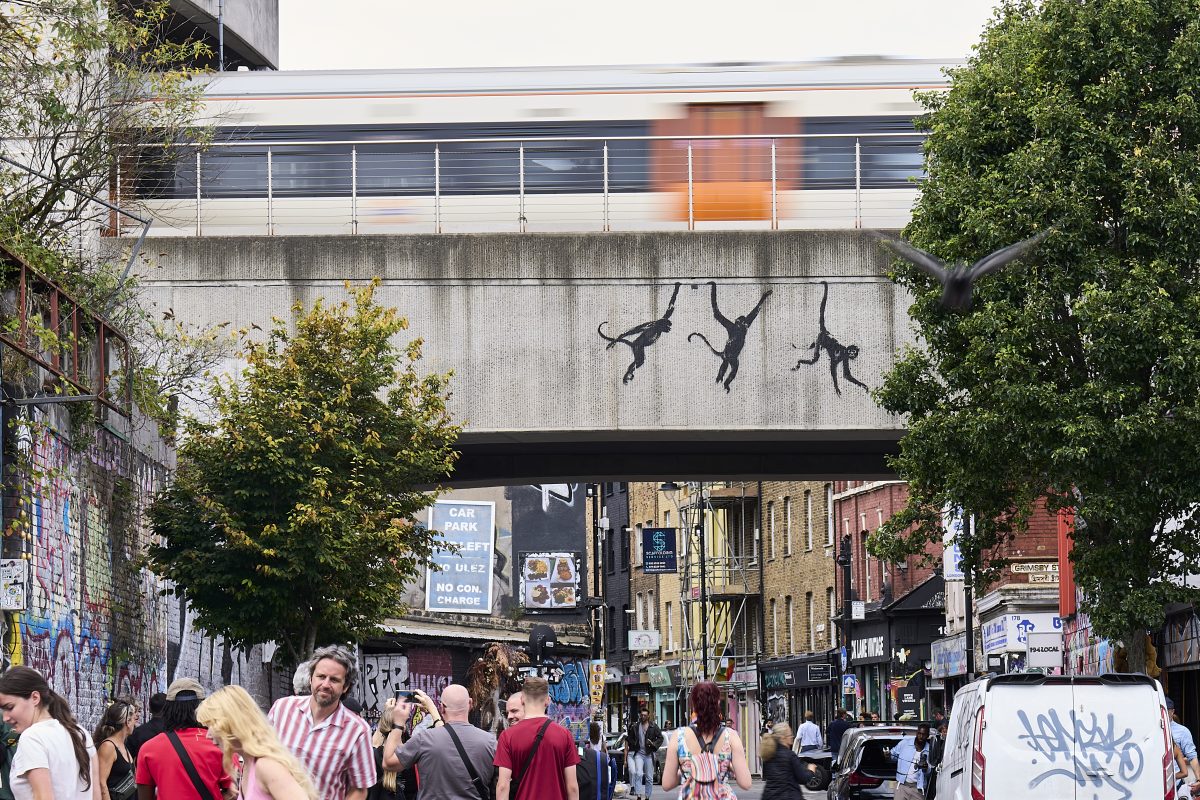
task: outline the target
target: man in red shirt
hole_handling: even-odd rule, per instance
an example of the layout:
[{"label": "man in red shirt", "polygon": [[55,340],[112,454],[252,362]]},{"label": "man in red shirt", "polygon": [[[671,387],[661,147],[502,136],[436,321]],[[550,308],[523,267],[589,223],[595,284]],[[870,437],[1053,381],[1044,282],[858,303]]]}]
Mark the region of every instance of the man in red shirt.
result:
[{"label": "man in red shirt", "polygon": [[498,770],[495,800],[580,800],[575,767],[580,761],[572,735],[563,727],[547,718],[546,713],[549,704],[548,685],[544,678],[527,676],[522,686],[525,712],[524,718],[501,733],[498,740],[494,763]]},{"label": "man in red shirt", "polygon": [[[207,731],[195,718],[196,708],[206,695],[203,686],[191,678],[178,678],[168,688],[162,718],[164,730],[139,748],[135,776],[139,800],[152,800],[156,797],[165,800],[219,800],[233,796],[231,777],[224,772],[222,750],[207,737]],[[193,766],[204,793],[198,790],[171,738],[173,733],[186,756]]]}]

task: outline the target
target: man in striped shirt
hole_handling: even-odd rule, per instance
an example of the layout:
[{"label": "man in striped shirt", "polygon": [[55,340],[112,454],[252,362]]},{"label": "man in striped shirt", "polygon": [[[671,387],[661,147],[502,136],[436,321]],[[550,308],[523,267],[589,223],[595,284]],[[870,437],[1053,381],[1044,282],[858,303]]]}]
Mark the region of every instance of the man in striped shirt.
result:
[{"label": "man in striped shirt", "polygon": [[309,662],[311,695],[282,698],[274,703],[268,715],[282,742],[303,764],[317,788],[320,800],[365,800],[368,789],[377,781],[369,726],[362,718],[345,708],[340,700],[353,686],[358,676],[356,660],[351,652],[342,647],[328,646],[317,650]]}]

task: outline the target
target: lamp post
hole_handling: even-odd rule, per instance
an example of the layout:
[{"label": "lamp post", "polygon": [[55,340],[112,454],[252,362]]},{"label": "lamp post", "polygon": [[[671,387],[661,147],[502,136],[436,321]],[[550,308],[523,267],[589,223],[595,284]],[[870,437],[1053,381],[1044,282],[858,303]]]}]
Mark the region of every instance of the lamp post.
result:
[{"label": "lamp post", "polygon": [[[849,533],[842,535],[840,550],[836,560],[841,569],[841,577],[843,597],[842,620],[842,629],[843,649],[846,654],[845,662],[839,659],[840,672],[839,693],[844,692],[844,677],[849,668],[848,663],[851,644],[850,634],[851,630],[852,600],[850,593],[851,581],[852,553],[852,540]],[[844,705],[844,697],[840,697],[839,702]]]}]

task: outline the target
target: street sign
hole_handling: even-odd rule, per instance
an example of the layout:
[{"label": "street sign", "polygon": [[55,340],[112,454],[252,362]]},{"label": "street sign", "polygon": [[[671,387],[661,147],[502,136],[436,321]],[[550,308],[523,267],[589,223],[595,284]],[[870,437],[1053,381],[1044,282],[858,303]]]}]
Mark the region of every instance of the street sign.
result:
[{"label": "street sign", "polygon": [[843,645],[840,649],[840,658],[841,672],[845,672],[848,667],[848,653],[847,648]]},{"label": "street sign", "polygon": [[855,674],[847,674],[842,677],[842,693],[845,695],[852,695],[856,694],[857,688],[857,680]]},{"label": "street sign", "polygon": [[465,501],[438,501],[429,510],[429,531],[437,533],[440,540],[459,546],[458,552],[441,549],[435,550],[429,560],[426,579],[426,611],[483,614],[491,614],[495,502]]},{"label": "street sign", "polygon": [[833,680],[833,665],[827,663],[807,664],[808,676],[808,681],[812,683],[829,682]]}]

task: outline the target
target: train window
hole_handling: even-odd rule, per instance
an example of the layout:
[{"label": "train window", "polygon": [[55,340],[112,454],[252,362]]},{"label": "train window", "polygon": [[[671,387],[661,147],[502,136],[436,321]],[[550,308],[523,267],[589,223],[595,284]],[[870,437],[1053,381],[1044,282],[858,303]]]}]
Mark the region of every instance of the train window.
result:
[{"label": "train window", "polygon": [[[863,189],[896,188],[910,187],[913,179],[923,178],[923,137],[915,133],[910,117],[878,117],[862,118],[841,117],[837,118],[811,118],[804,120],[804,134],[847,134],[828,138],[804,139],[799,160],[799,169],[803,183],[808,188],[848,189],[856,186],[856,143],[858,167],[861,172],[859,184]],[[913,136],[859,137],[864,133],[905,133],[912,132]]]}]

